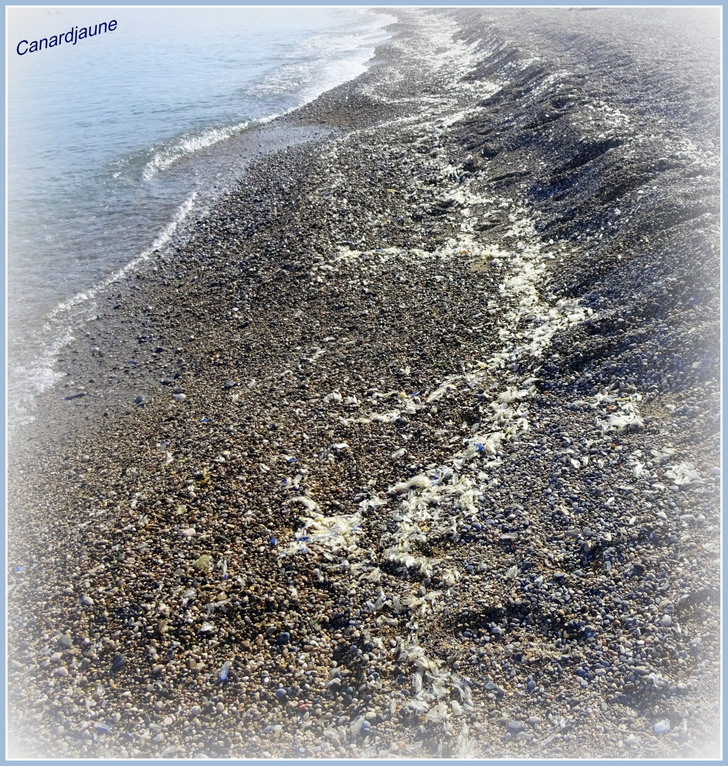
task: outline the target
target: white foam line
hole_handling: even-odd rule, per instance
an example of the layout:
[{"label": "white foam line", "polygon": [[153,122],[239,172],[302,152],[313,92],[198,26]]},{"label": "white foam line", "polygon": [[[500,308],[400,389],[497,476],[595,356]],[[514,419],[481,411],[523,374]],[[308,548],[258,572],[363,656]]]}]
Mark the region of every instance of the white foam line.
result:
[{"label": "white foam line", "polygon": [[226,140],[242,132],[248,128],[263,125],[295,110],[298,106],[261,118],[247,120],[232,126],[213,128],[200,133],[192,133],[181,137],[170,144],[159,144],[152,158],[145,166],[142,172],[142,178],[146,181],[151,180],[156,174],[169,168],[177,162],[211,146]]},{"label": "white foam line", "polygon": [[[399,523],[395,530],[382,538],[385,558],[408,568],[413,567],[425,576],[433,576],[433,560],[425,561],[414,553],[418,544],[434,537],[447,536],[457,539],[459,525],[477,516],[476,500],[489,478],[489,472],[500,465],[505,443],[530,429],[528,418],[529,404],[536,393],[535,377],[524,378],[523,374],[509,373],[503,376],[503,390],[493,398],[475,432],[466,439],[466,446],[454,454],[446,464],[427,474],[421,486],[407,486],[407,495],[401,501],[396,517]],[[466,375],[447,378],[432,394],[436,400],[447,395],[449,388],[465,392],[474,387],[484,387],[495,373],[503,373],[515,361],[538,360],[556,332],[589,317],[591,310],[578,306],[578,301],[561,299],[549,306],[541,299],[539,290],[544,284],[546,263],[551,254],[542,249],[523,211],[519,210],[510,231],[504,236],[518,238],[521,253],[492,248],[491,255],[505,265],[506,271],[501,286],[502,297],[512,306],[502,318],[500,334],[505,346]],[[401,484],[389,488],[388,495],[401,495]]]},{"label": "white foam line", "polygon": [[163,145],[156,150],[152,158],[143,169],[142,176],[144,180],[150,180],[154,175],[171,167],[174,163],[199,151],[222,141],[244,130],[250,125],[251,121],[244,122],[225,128],[213,128],[202,133],[183,136],[170,145]]}]

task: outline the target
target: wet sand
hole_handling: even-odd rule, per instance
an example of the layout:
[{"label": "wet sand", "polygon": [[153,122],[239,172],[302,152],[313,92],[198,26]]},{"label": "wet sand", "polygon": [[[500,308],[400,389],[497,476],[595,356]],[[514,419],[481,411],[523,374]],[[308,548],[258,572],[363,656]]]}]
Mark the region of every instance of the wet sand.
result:
[{"label": "wet sand", "polygon": [[9,744],[14,757],[408,757],[689,758],[716,755],[719,729],[720,551],[718,43],[708,22],[693,9],[398,11],[401,21],[367,73],[281,120],[276,130],[316,127],[326,133],[262,158],[184,242],[157,255],[98,299],[99,315],[57,363],[66,376],[41,404],[36,421],[12,439],[9,472]]}]

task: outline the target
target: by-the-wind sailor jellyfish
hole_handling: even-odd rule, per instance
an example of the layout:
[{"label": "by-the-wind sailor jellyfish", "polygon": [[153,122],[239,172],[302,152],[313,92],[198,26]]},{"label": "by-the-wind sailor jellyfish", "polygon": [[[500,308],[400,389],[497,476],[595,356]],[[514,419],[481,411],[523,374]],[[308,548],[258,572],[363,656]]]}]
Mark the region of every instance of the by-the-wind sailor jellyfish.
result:
[{"label": "by-the-wind sailor jellyfish", "polygon": [[226,682],[228,679],[230,670],[232,663],[231,661],[226,661],[223,665],[219,672],[219,680],[222,682]]}]

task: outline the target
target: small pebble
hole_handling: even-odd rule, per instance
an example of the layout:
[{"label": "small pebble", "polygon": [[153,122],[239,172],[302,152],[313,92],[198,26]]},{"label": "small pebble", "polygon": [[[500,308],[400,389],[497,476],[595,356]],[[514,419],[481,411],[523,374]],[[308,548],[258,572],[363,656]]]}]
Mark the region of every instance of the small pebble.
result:
[{"label": "small pebble", "polygon": [[212,566],[212,557],[208,554],[202,554],[193,564],[194,568],[200,571],[205,571],[209,570]]}]

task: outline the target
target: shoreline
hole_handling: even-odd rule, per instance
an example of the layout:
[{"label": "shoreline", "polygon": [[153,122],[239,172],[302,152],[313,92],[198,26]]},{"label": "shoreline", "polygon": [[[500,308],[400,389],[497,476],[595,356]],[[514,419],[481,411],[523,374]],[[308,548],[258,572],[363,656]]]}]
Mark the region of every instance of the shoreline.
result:
[{"label": "shoreline", "polygon": [[[366,73],[285,117],[282,123],[322,125],[334,135],[262,159],[172,253],[160,253],[99,304],[99,331],[79,340],[65,360],[69,393],[88,386],[88,396],[55,402],[9,457],[9,740],[18,757],[440,757],[684,757],[708,756],[719,730],[720,643],[719,298],[717,111],[706,104],[689,146],[681,117],[656,123],[665,106],[695,98],[639,38],[655,19],[615,9],[583,13],[533,10],[518,19],[506,10],[399,11],[398,30]],[[590,57],[574,46],[567,72],[550,63],[576,35],[599,51],[592,71],[577,73]],[[670,64],[686,81],[717,73],[707,52]],[[612,59],[640,75],[626,88],[601,64]],[[58,441],[47,434],[66,423]]]},{"label": "shoreline", "polygon": [[[24,336],[17,331],[23,319],[10,317],[11,348],[9,354],[14,363],[9,375],[9,407],[12,411],[8,428],[11,435],[31,423],[35,410],[54,406],[53,401],[59,394],[54,388],[73,388],[73,384],[62,379],[69,370],[63,368],[68,356],[78,354],[84,343],[79,337],[91,337],[100,326],[99,344],[108,346],[114,343],[108,339],[119,330],[113,326],[113,314],[119,313],[113,296],[130,291],[135,279],[143,279],[146,272],[158,268],[153,264],[158,256],[175,252],[192,233],[197,222],[228,192],[227,185],[237,186],[236,182],[226,179],[216,191],[207,189],[208,196],[200,198],[200,188],[189,192],[182,203],[175,208],[173,218],[160,227],[147,246],[131,260],[119,265],[116,271],[81,289],[44,314],[42,332],[37,328]],[[237,173],[243,174],[248,167],[264,160],[266,156],[300,144],[324,139],[328,132],[313,125],[288,125],[284,123],[272,125],[263,124],[228,139],[222,152],[212,147],[201,151],[195,161],[207,161],[221,167],[225,155],[238,153],[234,161]],[[94,381],[82,381],[74,390],[64,391],[64,395],[89,395],[98,399],[108,398],[109,392]],[[132,389],[119,394],[107,405],[118,411],[129,406],[139,392]],[[127,356],[132,360],[138,350],[130,343]],[[81,362],[88,369],[88,357],[94,353],[86,350]],[[94,409],[97,415],[103,411],[104,406],[102,402]],[[36,399],[45,398],[45,404],[37,405]],[[72,413],[69,426],[72,430],[75,417]],[[48,345],[51,332],[56,339]],[[150,384],[149,380],[138,389]]]}]

